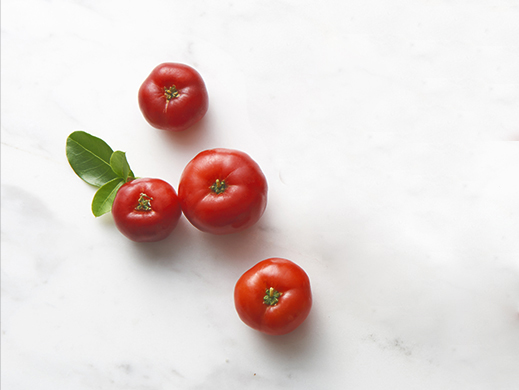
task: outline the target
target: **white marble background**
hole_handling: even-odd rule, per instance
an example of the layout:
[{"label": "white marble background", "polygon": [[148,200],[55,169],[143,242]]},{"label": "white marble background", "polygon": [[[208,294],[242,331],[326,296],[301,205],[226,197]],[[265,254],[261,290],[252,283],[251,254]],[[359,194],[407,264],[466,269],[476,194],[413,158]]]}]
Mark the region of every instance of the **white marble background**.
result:
[{"label": "white marble background", "polygon": [[[2,390],[183,389],[519,389],[519,141],[519,55],[519,2],[515,0],[459,0],[243,1],[3,0],[1,5],[2,253]],[[176,187],[183,167],[200,150],[222,146],[247,151],[262,167],[269,181],[269,204],[262,220],[247,232],[219,238],[198,232],[183,218],[174,234],[163,243],[134,244],[118,233],[109,214],[97,219],[89,212],[94,190],[74,175],[65,158],[65,139],[73,130],[84,130],[105,139],[114,149],[125,150],[133,170],[139,176],[160,177]],[[244,326],[235,313],[232,296],[235,281],[252,264],[272,256],[286,257],[300,264],[311,277],[315,303],[308,321],[285,337],[267,337]],[[211,108],[202,122],[183,134],[169,134],[150,128],[137,106],[137,89],[153,67],[164,61],[184,62],[198,69],[207,83]]]}]

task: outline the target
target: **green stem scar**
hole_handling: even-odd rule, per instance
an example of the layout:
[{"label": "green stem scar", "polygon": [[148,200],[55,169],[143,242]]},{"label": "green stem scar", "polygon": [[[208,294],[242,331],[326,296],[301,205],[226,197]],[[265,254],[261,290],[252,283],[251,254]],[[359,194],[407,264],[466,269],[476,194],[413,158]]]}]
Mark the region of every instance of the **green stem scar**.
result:
[{"label": "green stem scar", "polygon": [[266,289],[265,295],[263,299],[265,304],[269,306],[273,306],[277,304],[279,300],[279,298],[282,294],[283,293],[279,292],[272,287]]},{"label": "green stem scar", "polygon": [[135,208],[135,210],[142,211],[150,211],[152,210],[151,203],[152,197],[150,197],[144,193],[141,193],[138,202],[138,204]]},{"label": "green stem scar", "polygon": [[221,181],[218,179],[217,178],[214,184],[210,186],[210,188],[213,192],[217,194],[221,194],[226,190],[227,186],[227,185],[224,180]]},{"label": "green stem scar", "polygon": [[170,99],[176,98],[180,95],[175,85],[171,85],[173,86],[169,87],[170,88],[164,87],[164,94],[168,102],[169,102]]}]

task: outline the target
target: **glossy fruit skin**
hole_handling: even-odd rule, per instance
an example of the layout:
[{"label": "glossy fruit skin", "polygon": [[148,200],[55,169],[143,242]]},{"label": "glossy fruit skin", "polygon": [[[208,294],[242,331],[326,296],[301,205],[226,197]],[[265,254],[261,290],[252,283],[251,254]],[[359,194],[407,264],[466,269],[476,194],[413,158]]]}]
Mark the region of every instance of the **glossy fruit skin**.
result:
[{"label": "glossy fruit skin", "polygon": [[179,197],[184,215],[195,227],[204,232],[219,235],[229,234],[241,231],[254,225],[262,216],[266,208],[268,187],[266,179],[258,164],[246,153],[231,149],[218,148],[201,152],[188,163],[181,176],[178,189]]},{"label": "glossy fruit skin", "polygon": [[120,232],[132,241],[141,242],[154,242],[162,240],[169,236],[176,226],[181,215],[181,209],[177,194],[173,187],[168,183],[160,179],[152,178],[139,178],[126,183],[119,189],[112,206],[112,214],[116,225]]},{"label": "glossy fruit skin", "polygon": [[200,74],[190,66],[178,63],[162,63],[155,68],[142,84],[138,93],[139,106],[144,117],[150,125],[158,129],[176,132],[183,131],[195,124],[205,115],[208,109],[208,93],[204,82]]},{"label": "glossy fruit skin", "polygon": [[[296,329],[308,317],[312,304],[312,296],[309,277],[302,268],[290,260],[279,258],[270,258],[260,262],[243,274],[237,282],[234,291],[234,298],[236,310],[241,320],[250,327],[264,333],[271,335],[284,335]],[[277,292],[281,293],[276,304],[271,305],[267,304],[263,301],[271,287]]]}]

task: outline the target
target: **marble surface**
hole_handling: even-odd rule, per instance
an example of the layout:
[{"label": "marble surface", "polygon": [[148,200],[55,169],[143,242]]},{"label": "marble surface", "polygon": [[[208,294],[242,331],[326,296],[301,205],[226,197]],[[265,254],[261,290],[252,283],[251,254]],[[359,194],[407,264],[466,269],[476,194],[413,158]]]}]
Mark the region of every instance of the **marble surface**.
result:
[{"label": "marble surface", "polygon": [[[241,1],[3,0],[1,9],[2,251],[2,384],[2,390],[182,389],[519,389],[519,26],[519,3],[515,0],[465,0]],[[199,232],[183,217],[171,238],[156,244],[135,244],[121,236],[109,215],[94,219],[89,206],[95,190],[74,175],[65,157],[65,138],[74,130],[83,130],[105,139],[114,149],[125,151],[137,176],[160,177],[176,187],[183,167],[199,151],[214,147],[238,148],[250,154],[261,166],[269,181],[269,203],[261,222],[243,233],[220,238]],[[236,279],[256,262],[273,256],[289,258],[303,267],[310,276],[315,302],[308,320],[292,334],[271,338],[244,326],[235,312],[232,295]],[[193,65],[206,80],[211,104],[204,121],[182,134],[169,134],[149,127],[137,106],[137,89],[153,67],[168,60]]]}]

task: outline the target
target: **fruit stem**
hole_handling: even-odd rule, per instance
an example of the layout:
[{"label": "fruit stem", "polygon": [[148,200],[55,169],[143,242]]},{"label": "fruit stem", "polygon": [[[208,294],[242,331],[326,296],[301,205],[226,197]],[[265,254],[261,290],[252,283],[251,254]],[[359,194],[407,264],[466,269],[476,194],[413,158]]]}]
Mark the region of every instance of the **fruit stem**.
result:
[{"label": "fruit stem", "polygon": [[175,85],[173,85],[169,87],[170,88],[164,87],[164,94],[168,102],[173,98],[177,98],[180,94]]},{"label": "fruit stem", "polygon": [[210,189],[215,193],[217,194],[221,194],[226,191],[227,185],[224,180],[220,181],[219,179],[216,179],[215,183],[211,186],[210,185]]},{"label": "fruit stem", "polygon": [[279,301],[279,297],[281,297],[282,293],[276,290],[272,287],[266,289],[265,295],[263,299],[265,304],[269,306],[273,306],[277,304]]},{"label": "fruit stem", "polygon": [[152,210],[151,203],[152,197],[150,197],[144,193],[141,193],[138,202],[138,204],[135,208],[135,210],[142,211],[150,211]]}]

